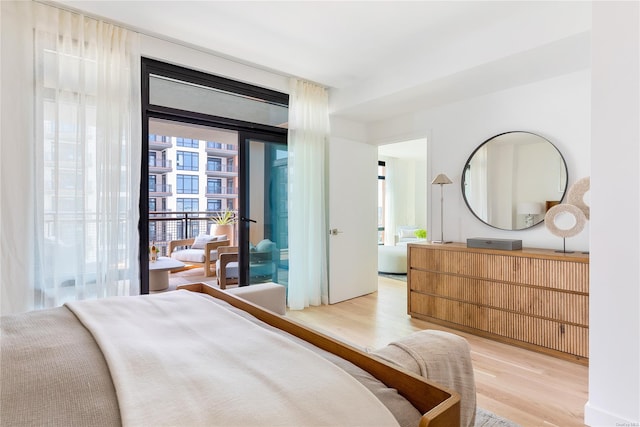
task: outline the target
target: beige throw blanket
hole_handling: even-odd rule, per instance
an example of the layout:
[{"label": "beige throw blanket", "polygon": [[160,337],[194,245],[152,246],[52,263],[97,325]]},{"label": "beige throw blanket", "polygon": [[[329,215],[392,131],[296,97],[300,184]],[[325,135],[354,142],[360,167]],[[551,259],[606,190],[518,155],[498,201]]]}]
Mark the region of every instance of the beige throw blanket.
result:
[{"label": "beige throw blanket", "polygon": [[[66,304],[93,335],[105,356],[116,390],[124,426],[330,426],[398,426],[397,422],[386,408],[363,386],[336,366],[310,351],[272,332],[263,329],[210,301],[187,291],[175,291],[170,293],[136,297],[119,297],[93,301],[74,302]],[[189,316],[171,316],[174,312],[189,313]]]},{"label": "beige throw blanket", "polygon": [[468,342],[462,337],[446,332],[434,330],[423,330],[412,334],[372,353],[424,377],[459,393],[461,397],[461,427],[473,427],[475,423],[476,403],[476,396],[475,381]]}]

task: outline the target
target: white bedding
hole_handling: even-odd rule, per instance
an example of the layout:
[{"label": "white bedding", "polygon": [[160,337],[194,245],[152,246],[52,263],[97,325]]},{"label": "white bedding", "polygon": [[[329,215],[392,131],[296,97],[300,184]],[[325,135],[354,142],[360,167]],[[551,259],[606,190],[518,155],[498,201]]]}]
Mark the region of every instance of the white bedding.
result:
[{"label": "white bedding", "polygon": [[[93,335],[104,354],[114,382],[120,408],[123,425],[256,426],[319,426],[323,425],[358,426],[398,426],[397,422],[386,407],[356,380],[328,361],[295,343],[257,326],[220,306],[188,291],[175,292],[137,297],[119,297],[94,301],[73,302],[66,304]],[[184,314],[178,318],[171,315],[178,311]]]}]

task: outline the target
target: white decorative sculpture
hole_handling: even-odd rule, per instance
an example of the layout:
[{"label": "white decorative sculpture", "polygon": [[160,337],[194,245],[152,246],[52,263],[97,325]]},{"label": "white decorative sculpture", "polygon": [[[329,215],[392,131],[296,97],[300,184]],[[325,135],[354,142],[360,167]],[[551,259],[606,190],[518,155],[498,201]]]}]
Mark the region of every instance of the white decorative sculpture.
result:
[{"label": "white decorative sculpture", "polygon": [[590,207],[585,203],[584,198],[585,194],[590,190],[590,177],[586,177],[579,180],[574,184],[572,185],[567,194],[567,203],[568,203],[577,207],[583,212],[587,220],[591,219],[590,218]]},{"label": "white decorative sculpture", "polygon": [[[545,225],[550,232],[555,235],[563,238],[563,250],[555,252],[571,253],[566,251],[565,239],[568,237],[572,237],[580,233],[584,228],[587,220],[585,215],[580,208],[571,204],[559,204],[548,210],[545,216]],[[568,214],[573,216],[575,220],[573,226],[569,228],[561,228],[557,226],[555,218],[562,214]]]}]

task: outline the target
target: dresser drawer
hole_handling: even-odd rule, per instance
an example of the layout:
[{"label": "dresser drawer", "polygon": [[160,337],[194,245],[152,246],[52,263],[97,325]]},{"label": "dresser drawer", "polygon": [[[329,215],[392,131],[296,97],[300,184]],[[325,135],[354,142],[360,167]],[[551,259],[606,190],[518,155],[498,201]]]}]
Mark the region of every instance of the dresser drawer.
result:
[{"label": "dresser drawer", "polygon": [[586,358],[588,357],[588,328],[584,326],[572,325],[546,319],[529,317],[521,314],[489,309],[487,313],[489,327],[487,331],[498,336],[510,338],[526,343]]},{"label": "dresser drawer", "polygon": [[489,254],[465,251],[457,251],[410,247],[409,252],[409,262],[410,268],[465,276],[490,280],[497,280],[520,284],[544,286],[550,288],[574,292],[588,293],[589,264],[582,262],[561,261],[554,259],[528,258],[521,256]]},{"label": "dresser drawer", "polygon": [[466,302],[451,300],[434,296],[411,292],[410,299],[411,309],[416,313],[437,319],[440,319],[452,323],[484,331],[488,330],[487,309],[479,305],[471,304]]},{"label": "dresser drawer", "polygon": [[433,272],[418,270],[411,270],[410,291],[486,306],[498,309],[585,326],[588,325],[588,295],[559,291],[542,287],[520,285]]},{"label": "dresser drawer", "polygon": [[495,309],[465,302],[452,300],[435,296],[411,292],[411,307],[419,317],[454,328],[459,328],[483,336],[498,339],[505,339],[509,342],[515,341],[584,358],[588,358],[588,327],[569,324],[542,318],[534,318],[522,314]]}]

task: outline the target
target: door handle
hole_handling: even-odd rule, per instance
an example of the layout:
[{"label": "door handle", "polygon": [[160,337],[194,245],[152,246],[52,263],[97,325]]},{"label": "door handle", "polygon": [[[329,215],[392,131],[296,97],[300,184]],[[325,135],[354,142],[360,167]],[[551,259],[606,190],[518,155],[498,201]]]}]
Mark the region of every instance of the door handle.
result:
[{"label": "door handle", "polygon": [[335,236],[339,234],[340,233],[342,233],[342,231],[340,231],[336,228],[334,228],[329,230],[329,234]]},{"label": "door handle", "polygon": [[256,223],[256,220],[253,220],[249,218],[244,217],[240,217],[240,221],[245,222],[249,222]]}]

